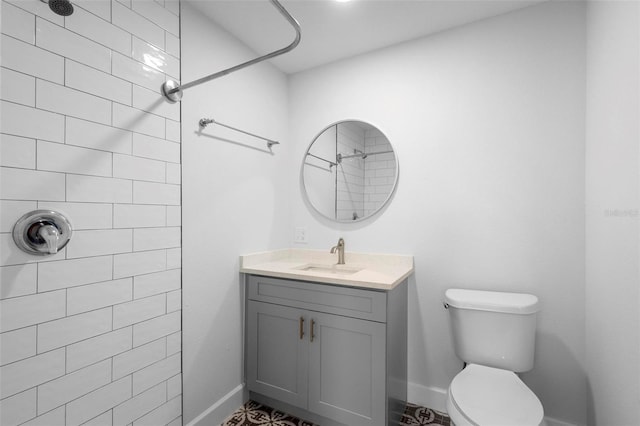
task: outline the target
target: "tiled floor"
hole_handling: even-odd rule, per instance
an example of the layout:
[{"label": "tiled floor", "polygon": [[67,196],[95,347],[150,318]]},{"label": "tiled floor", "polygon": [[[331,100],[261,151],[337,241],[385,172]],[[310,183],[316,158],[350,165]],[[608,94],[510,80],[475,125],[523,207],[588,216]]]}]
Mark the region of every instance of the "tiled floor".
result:
[{"label": "tiled floor", "polygon": [[[226,420],[221,426],[251,426],[255,425],[274,426],[317,426],[312,423],[299,419],[277,410],[253,401],[248,401],[244,406],[239,409]],[[423,407],[408,403],[399,426],[415,426],[419,425],[446,426],[451,426],[450,418],[445,414]]]},{"label": "tiled floor", "polygon": [[403,417],[399,426],[405,426],[426,425],[451,426],[451,419],[444,413],[420,406],[412,404],[407,404]]}]

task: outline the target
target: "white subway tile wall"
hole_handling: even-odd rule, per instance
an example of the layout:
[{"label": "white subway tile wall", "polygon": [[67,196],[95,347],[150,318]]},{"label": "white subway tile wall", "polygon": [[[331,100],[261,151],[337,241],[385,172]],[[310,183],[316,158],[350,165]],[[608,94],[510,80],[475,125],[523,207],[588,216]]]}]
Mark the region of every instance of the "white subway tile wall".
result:
[{"label": "white subway tile wall", "polygon": [[337,144],[338,152],[344,155],[383,153],[381,154],[369,155],[365,158],[355,157],[344,159],[338,168],[337,185],[337,201],[336,208],[337,218],[341,220],[352,220],[355,215],[359,218],[369,216],[376,212],[385,202],[392,190],[396,175],[396,165],[395,156],[392,147],[385,135],[375,128],[364,128],[356,122],[346,122],[338,125]]},{"label": "white subway tile wall", "polygon": [[[336,210],[337,219],[342,220],[353,220],[354,216],[361,218],[364,214],[364,186],[365,160],[358,157],[343,159],[337,169]],[[338,127],[337,142],[337,152],[345,156],[351,155],[364,152],[365,148],[365,129],[355,122],[348,122],[340,123]]]},{"label": "white subway tile wall", "polygon": [[[0,415],[1,425],[181,425],[181,231],[180,104],[169,104],[160,96],[160,85],[168,78],[180,78],[179,0],[74,0],[75,13],[65,18],[54,14],[41,0],[1,0],[1,22],[0,223]],[[54,256],[38,257],[20,252],[10,236],[15,222],[21,215],[37,208],[60,210],[69,217],[75,232],[68,246]]]},{"label": "white subway tile wall", "polygon": [[367,129],[365,133],[365,153],[377,152],[376,153],[386,152],[386,153],[368,156],[365,164],[364,185],[365,183],[364,200],[364,211],[366,216],[371,215],[380,208],[390,195],[397,175],[395,153],[386,151],[393,151],[393,148],[384,134],[377,129]]}]

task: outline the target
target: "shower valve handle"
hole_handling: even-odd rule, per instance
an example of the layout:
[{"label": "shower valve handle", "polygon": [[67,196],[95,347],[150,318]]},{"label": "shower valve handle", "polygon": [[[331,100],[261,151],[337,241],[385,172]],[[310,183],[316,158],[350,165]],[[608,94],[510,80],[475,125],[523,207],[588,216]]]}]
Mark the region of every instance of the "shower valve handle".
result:
[{"label": "shower valve handle", "polygon": [[66,246],[70,239],[72,234],[72,228],[70,223],[66,217],[57,211],[49,210],[35,210],[24,215],[17,221],[13,229],[13,240],[20,249],[29,254],[42,256],[57,253]]}]

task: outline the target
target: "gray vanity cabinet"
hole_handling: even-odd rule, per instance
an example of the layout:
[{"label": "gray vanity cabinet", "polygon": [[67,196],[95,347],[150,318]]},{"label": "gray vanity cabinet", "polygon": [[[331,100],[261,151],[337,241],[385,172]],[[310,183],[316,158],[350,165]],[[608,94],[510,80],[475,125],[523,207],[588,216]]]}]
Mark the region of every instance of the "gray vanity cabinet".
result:
[{"label": "gray vanity cabinet", "polygon": [[[272,405],[323,425],[374,426],[396,424],[406,398],[406,282],[397,286],[398,292],[393,298],[388,292],[250,275],[247,280],[246,356],[246,381],[253,398]],[[400,293],[404,294],[404,306],[389,308],[389,301],[401,301]]]},{"label": "gray vanity cabinet", "polygon": [[383,403],[376,404],[375,401],[384,401],[385,375],[385,324],[334,315],[313,313],[315,324],[314,341],[309,344],[309,369],[308,378],[309,400],[308,410],[348,425],[363,425],[384,424],[385,408]]},{"label": "gray vanity cabinet", "polygon": [[307,398],[308,343],[306,339],[300,339],[300,326],[306,313],[299,309],[278,305],[253,301],[249,301],[247,307],[247,341],[248,345],[246,350],[247,366],[247,377],[250,390],[269,396],[298,407],[306,408]]}]

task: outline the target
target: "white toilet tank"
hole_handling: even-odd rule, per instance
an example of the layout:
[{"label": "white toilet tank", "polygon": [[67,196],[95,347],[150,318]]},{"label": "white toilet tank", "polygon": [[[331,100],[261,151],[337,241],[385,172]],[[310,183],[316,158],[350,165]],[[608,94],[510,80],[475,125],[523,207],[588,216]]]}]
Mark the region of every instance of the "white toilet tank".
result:
[{"label": "white toilet tank", "polygon": [[524,372],[533,369],[535,341],[536,321],[539,304],[536,296],[527,294],[457,289],[448,289],[445,293],[445,302],[450,314],[455,351],[459,358],[469,364],[477,364],[517,372]]}]

